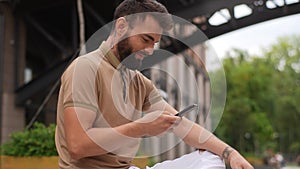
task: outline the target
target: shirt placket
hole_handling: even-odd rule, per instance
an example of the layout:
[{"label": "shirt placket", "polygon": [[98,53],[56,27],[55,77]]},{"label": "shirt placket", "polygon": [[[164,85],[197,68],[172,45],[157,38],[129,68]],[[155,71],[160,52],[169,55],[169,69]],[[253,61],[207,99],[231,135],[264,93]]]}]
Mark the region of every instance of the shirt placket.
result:
[{"label": "shirt placket", "polygon": [[127,103],[127,93],[126,89],[127,91],[127,86],[126,75],[124,71],[125,71],[125,69],[123,65],[120,69],[120,74],[123,84],[123,93],[122,91],[123,95],[123,99],[125,103],[126,105]]}]

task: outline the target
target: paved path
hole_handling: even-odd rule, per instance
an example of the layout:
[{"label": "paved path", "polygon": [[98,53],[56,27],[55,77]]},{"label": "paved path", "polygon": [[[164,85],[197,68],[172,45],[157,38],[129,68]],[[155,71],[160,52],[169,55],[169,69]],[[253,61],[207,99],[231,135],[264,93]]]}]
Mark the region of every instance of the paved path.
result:
[{"label": "paved path", "polygon": [[294,166],[289,166],[287,167],[282,168],[284,169],[300,169],[300,167]]}]

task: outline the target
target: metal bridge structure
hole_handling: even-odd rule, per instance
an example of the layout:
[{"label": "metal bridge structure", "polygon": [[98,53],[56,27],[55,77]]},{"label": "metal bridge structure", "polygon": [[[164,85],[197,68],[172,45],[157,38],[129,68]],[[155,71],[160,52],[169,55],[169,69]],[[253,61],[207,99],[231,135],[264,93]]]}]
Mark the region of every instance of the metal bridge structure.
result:
[{"label": "metal bridge structure", "polygon": [[[5,131],[1,130],[1,140],[6,140],[9,132],[16,130],[25,126],[29,121],[22,122],[17,120],[21,115],[24,119],[29,119],[34,115],[29,112],[36,112],[44,99],[53,88],[51,87],[56,84],[65,68],[71,59],[76,55],[79,48],[79,31],[78,5],[75,0],[61,0],[57,1],[49,0],[0,0],[0,62],[1,66],[0,75],[0,85],[1,103],[0,107],[1,121],[1,126],[9,126]],[[171,14],[183,18],[196,26],[210,39],[235,30],[266,21],[282,17],[300,13],[300,4],[299,0],[240,0],[236,1],[232,0],[158,0],[166,6]],[[115,8],[122,0],[96,1],[98,0],[84,0],[82,3],[82,11],[84,15],[85,23],[85,37],[89,37],[96,31],[103,26],[112,21],[113,12]],[[181,43],[173,39],[167,40],[168,36],[164,38],[169,42],[161,46],[172,53],[177,53],[182,51],[187,48]],[[196,44],[205,40],[193,39],[193,34],[185,38]],[[30,72],[30,79],[25,79],[25,72]],[[16,121],[10,125],[7,124],[6,120]],[[145,61],[154,64],[160,61],[159,59],[153,63],[146,59]],[[53,92],[54,94],[59,90],[56,88]],[[53,107],[48,109],[56,110]],[[165,56],[162,60],[170,56]]]}]

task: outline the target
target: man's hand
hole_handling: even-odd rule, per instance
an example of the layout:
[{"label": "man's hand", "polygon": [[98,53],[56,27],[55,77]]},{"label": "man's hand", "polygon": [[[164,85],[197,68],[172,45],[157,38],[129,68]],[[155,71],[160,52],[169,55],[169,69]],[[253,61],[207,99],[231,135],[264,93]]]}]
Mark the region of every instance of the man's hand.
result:
[{"label": "man's hand", "polygon": [[229,155],[227,160],[228,160],[232,169],[254,169],[254,167],[243,157],[235,150],[231,149],[232,151],[230,152],[230,150],[226,150],[227,148],[223,151],[229,151],[230,153]]},{"label": "man's hand", "polygon": [[143,118],[139,119],[136,121],[135,122],[139,127],[140,125],[140,129],[143,133],[141,134],[144,136],[156,136],[162,134],[167,131],[180,120],[180,117],[175,116],[165,111],[155,111],[153,112],[147,113]]}]

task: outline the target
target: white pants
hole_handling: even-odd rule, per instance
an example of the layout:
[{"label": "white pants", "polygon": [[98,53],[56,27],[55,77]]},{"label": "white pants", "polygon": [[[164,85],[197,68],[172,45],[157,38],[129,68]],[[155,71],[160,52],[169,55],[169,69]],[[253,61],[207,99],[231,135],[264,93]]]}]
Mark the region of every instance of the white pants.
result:
[{"label": "white pants", "polygon": [[[207,151],[195,151],[191,153],[178,158],[173,160],[169,160],[159,163],[158,163],[152,167],[146,167],[146,169],[226,169],[225,164],[223,160],[218,156],[214,154]],[[133,166],[128,169],[138,169],[140,168],[136,167]]]}]

